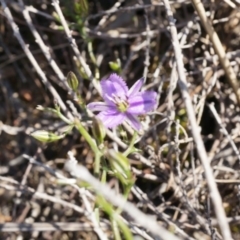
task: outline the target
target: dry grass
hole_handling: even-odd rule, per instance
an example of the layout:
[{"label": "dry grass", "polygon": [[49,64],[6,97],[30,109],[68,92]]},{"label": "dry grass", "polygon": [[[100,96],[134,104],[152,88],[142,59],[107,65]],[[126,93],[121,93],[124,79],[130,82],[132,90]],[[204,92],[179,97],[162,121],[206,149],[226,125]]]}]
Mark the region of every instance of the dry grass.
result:
[{"label": "dry grass", "polygon": [[[128,199],[132,203],[144,213],[150,215],[163,227],[182,239],[223,239],[212,203],[210,199],[208,178],[197,153],[198,145],[192,137],[192,129],[178,83],[178,71],[166,11],[162,1],[122,1],[93,1],[89,1],[88,12],[75,13],[73,7],[74,2],[83,5],[84,1],[60,1],[60,7],[79,49],[74,51],[58,17],[50,1],[20,1],[5,1],[25,42],[41,70],[35,68],[17,40],[2,8],[0,27],[0,134],[0,239],[99,239],[99,234],[90,213],[95,201],[95,191],[85,190],[72,184],[62,185],[55,183],[60,176],[70,177],[63,167],[69,151],[73,153],[80,164],[92,171],[94,159],[93,154],[83,137],[75,130],[65,138],[56,143],[40,144],[28,135],[38,128],[62,133],[66,124],[51,114],[36,110],[36,106],[52,107],[55,99],[61,98],[63,104],[62,108],[70,117],[78,113],[83,119],[87,116],[75,103],[67,88],[65,78],[68,72],[72,71],[78,76],[80,83],[79,93],[87,103],[100,98],[97,89],[97,81],[114,71],[109,67],[109,62],[121,62],[121,74],[130,86],[142,76],[146,76],[145,89],[152,89],[158,92],[159,105],[157,111],[144,119],[146,127],[144,134],[135,146],[142,152],[128,156],[136,180]],[[188,88],[198,125],[201,129],[201,135],[222,201],[233,239],[240,239],[240,186],[239,171],[240,119],[236,85],[230,83],[228,74],[214,49],[212,39],[206,32],[191,2],[187,0],[170,1],[176,23],[178,38],[182,48],[183,60]],[[203,1],[208,18],[221,42],[236,79],[240,79],[239,67],[240,63],[240,5],[238,0]],[[122,217],[131,230],[134,236],[140,236],[144,239],[159,239],[142,226],[138,226],[129,213],[123,212]],[[109,131],[105,144],[108,148],[116,147],[122,153],[126,147],[124,139]],[[105,213],[100,213],[100,227],[110,240],[113,232],[109,220]],[[118,179],[108,176],[108,185],[118,193],[122,192]],[[30,30],[28,17],[22,13],[23,8],[29,10],[29,16],[35,29]],[[44,45],[40,44],[34,40],[38,37],[42,38]],[[91,125],[86,123],[91,134]],[[32,36],[34,31],[40,35]]]}]

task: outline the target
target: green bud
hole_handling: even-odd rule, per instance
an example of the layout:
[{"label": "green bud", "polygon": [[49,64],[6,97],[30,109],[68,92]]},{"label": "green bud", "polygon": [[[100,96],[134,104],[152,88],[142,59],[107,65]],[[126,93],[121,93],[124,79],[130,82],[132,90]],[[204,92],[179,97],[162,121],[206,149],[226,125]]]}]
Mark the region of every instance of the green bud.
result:
[{"label": "green bud", "polygon": [[86,0],[79,0],[74,6],[76,13],[80,14],[82,16],[83,14],[83,16],[87,14],[88,12],[89,7],[88,5],[88,1]]},{"label": "green bud", "polygon": [[56,14],[58,13],[54,11],[52,14],[52,16],[56,21],[61,22],[61,21],[58,14]]},{"label": "green bud", "polygon": [[110,68],[114,71],[116,72],[120,72],[121,68],[120,64],[118,62],[114,62],[110,61],[109,64]]},{"label": "green bud", "polygon": [[68,85],[74,92],[77,91],[79,83],[77,78],[75,74],[74,73],[70,71],[67,75],[67,81]]},{"label": "green bud", "polygon": [[89,79],[88,76],[85,71],[83,67],[81,65],[78,69],[80,74],[83,79]]},{"label": "green bud", "polygon": [[106,129],[103,124],[101,120],[97,118],[93,118],[93,134],[96,139],[97,140],[99,144],[103,143],[103,141],[106,135]]},{"label": "green bud", "polygon": [[112,167],[113,171],[115,171],[119,174],[121,174],[125,178],[130,180],[131,178],[131,170],[130,166],[129,159],[122,154],[123,153],[117,152],[116,151],[112,149],[108,151],[106,155],[107,157],[110,161],[109,161]]},{"label": "green bud", "polygon": [[52,142],[62,139],[65,135],[66,134],[61,135],[57,135],[53,133],[43,130],[38,130],[30,134],[33,137],[41,142],[46,143]]},{"label": "green bud", "polygon": [[76,57],[73,57],[73,61],[74,60],[77,67],[78,71],[80,75],[83,79],[89,79],[88,76],[85,71],[81,64]]}]

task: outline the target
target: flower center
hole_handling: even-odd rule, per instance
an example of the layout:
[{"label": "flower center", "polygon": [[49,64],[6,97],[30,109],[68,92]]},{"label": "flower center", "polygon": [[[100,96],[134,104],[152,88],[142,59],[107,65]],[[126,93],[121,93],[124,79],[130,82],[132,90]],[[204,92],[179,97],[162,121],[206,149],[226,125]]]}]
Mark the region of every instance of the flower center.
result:
[{"label": "flower center", "polygon": [[117,103],[116,105],[119,112],[126,112],[128,108],[128,106],[129,106],[127,102],[120,102],[122,103]]},{"label": "flower center", "polygon": [[114,101],[116,105],[118,111],[121,112],[126,112],[129,106],[129,102],[128,104],[127,100],[122,99],[119,97],[115,96],[114,99]]}]

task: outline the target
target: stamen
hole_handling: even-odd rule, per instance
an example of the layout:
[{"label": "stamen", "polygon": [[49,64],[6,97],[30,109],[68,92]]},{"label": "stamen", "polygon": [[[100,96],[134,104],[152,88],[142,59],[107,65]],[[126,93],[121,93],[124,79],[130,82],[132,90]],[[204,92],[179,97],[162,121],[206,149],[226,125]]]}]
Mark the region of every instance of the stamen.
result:
[{"label": "stamen", "polygon": [[129,102],[128,104],[127,100],[123,99],[118,96],[114,96],[114,103],[115,103],[117,108],[119,112],[126,112],[129,106]]}]

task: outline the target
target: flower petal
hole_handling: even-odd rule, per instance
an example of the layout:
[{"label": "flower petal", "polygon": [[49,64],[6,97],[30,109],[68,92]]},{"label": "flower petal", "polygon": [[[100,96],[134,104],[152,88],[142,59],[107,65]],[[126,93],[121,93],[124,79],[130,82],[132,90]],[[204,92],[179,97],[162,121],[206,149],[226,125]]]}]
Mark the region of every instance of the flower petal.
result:
[{"label": "flower petal", "polygon": [[104,111],[100,113],[97,116],[103,123],[105,127],[109,128],[113,128],[119,125],[123,122],[126,117],[127,116],[123,113],[122,113],[115,111]]},{"label": "flower petal", "polygon": [[153,91],[146,91],[137,94],[131,97],[128,101],[129,105],[130,105],[127,111],[129,113],[138,115],[139,114],[144,114],[156,108],[157,104],[156,97],[157,97],[157,93]]},{"label": "flower petal", "polygon": [[138,121],[137,117],[132,115],[133,114],[127,113],[126,114],[127,118],[126,119],[135,130],[139,131],[141,128],[141,124],[139,120]]},{"label": "flower petal", "polygon": [[109,97],[118,96],[124,99],[126,98],[128,90],[128,88],[125,81],[119,76],[116,74],[111,74],[108,79],[103,80],[101,81],[101,85],[103,97],[105,101],[109,102]]},{"label": "flower petal", "polygon": [[144,82],[144,77],[143,77],[137,81],[130,89],[128,92],[128,97],[134,96],[134,95],[138,93],[142,86]]},{"label": "flower petal", "polygon": [[108,104],[104,102],[94,102],[87,105],[87,107],[88,109],[94,112],[95,111],[105,111],[110,109],[114,106],[111,106]]}]

